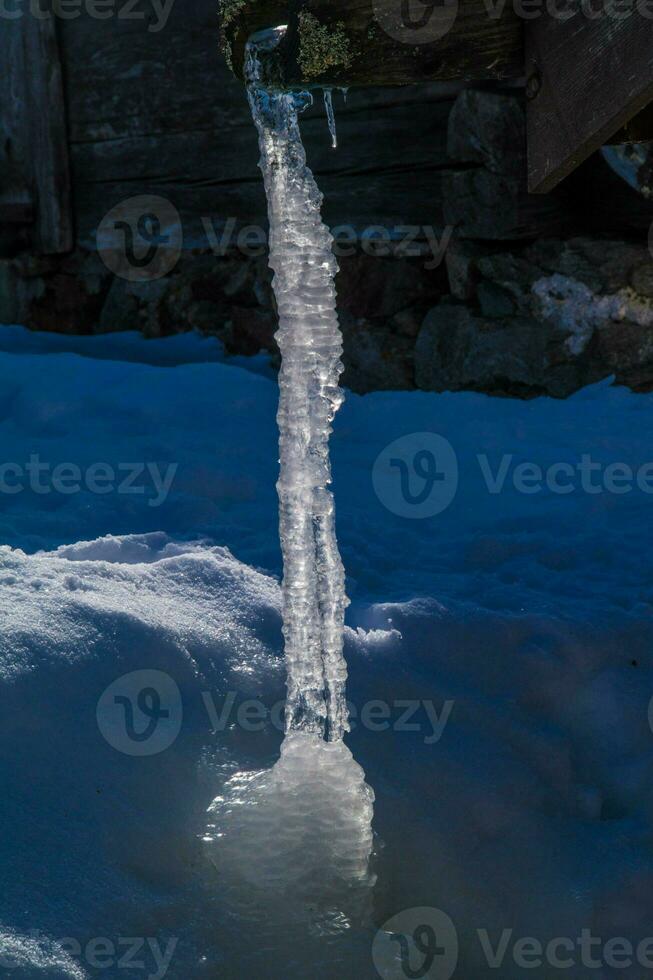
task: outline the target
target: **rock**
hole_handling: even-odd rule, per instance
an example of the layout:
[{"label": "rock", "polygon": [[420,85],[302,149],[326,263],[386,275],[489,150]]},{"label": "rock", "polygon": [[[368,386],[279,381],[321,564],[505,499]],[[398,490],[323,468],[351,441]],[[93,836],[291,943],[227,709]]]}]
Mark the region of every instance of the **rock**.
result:
[{"label": "rock", "polygon": [[640,295],[653,300],[653,260],[644,260],[633,268],[631,275],[631,284],[635,291]]},{"label": "rock", "polygon": [[605,324],[596,334],[596,342],[597,356],[606,367],[606,374],[614,373],[616,382],[627,386],[638,392],[653,392],[653,325],[649,324],[645,326],[626,320],[617,322],[612,321]]},{"label": "rock", "polygon": [[278,348],[274,338],[277,328],[277,319],[271,309],[239,307],[234,307],[231,311],[230,319],[226,324],[226,329],[224,338],[225,348],[228,353],[249,356],[265,351],[277,354]]},{"label": "rock", "polygon": [[[523,95],[468,89],[459,94],[449,116],[447,146],[453,167],[442,175],[443,207],[445,222],[454,227],[459,238],[490,240],[526,239],[559,233],[569,227],[569,216],[558,194],[529,195],[527,191],[526,166],[526,122]],[[456,169],[457,164],[466,165],[461,169]]]},{"label": "rock", "polygon": [[444,201],[444,219],[447,225],[454,227],[461,238],[478,239],[489,241],[532,239],[565,231],[569,225],[568,217],[561,208],[554,194],[546,195],[528,195],[525,179],[495,173],[483,168],[446,171],[442,177],[442,188]]},{"label": "rock", "polygon": [[516,311],[515,305],[508,290],[492,282],[482,281],[478,287],[477,294],[482,314],[486,317],[504,317],[513,315]]},{"label": "rock", "polygon": [[459,94],[449,116],[447,143],[448,154],[453,160],[482,165],[494,173],[521,178],[526,170],[526,131],[524,107],[521,96],[471,89],[467,89]]},{"label": "rock", "polygon": [[406,309],[423,305],[425,312],[434,301],[446,291],[444,272],[440,269],[430,270],[425,268],[426,259],[379,258],[364,254],[339,259],[340,270],[336,280],[339,309],[356,318],[372,319],[390,317]]},{"label": "rock", "polygon": [[427,315],[415,347],[415,378],[418,387],[425,390],[441,391],[474,390],[499,395],[529,398],[546,393],[558,397],[565,397],[587,382],[591,376],[586,364],[575,363],[564,351],[562,337],[556,336],[555,329],[520,316],[505,318],[486,318],[475,316],[464,306],[442,303]]},{"label": "rock", "polygon": [[[472,241],[455,237],[449,242],[445,267],[427,268],[431,255],[374,257],[363,252],[340,258],[341,271],[337,283],[344,342],[345,385],[359,393],[382,389],[471,390],[521,397],[547,394],[562,398],[586,384],[611,375],[639,391],[653,390],[653,261],[645,243],[593,237],[549,238],[522,245]],[[149,338],[193,330],[218,336],[228,354],[253,355],[264,349],[278,362],[275,334],[277,322],[267,257],[234,251],[226,254],[185,253],[169,276],[137,284],[112,276],[95,253],[79,250],[64,257],[37,258],[27,255],[0,261],[0,322],[21,322],[33,328],[75,333],[139,330]]]},{"label": "rock", "polygon": [[14,262],[10,259],[0,259],[0,323],[16,324],[25,322],[28,312],[21,303],[18,281]]},{"label": "rock", "polygon": [[450,292],[453,297],[466,302],[474,299],[480,274],[476,264],[478,260],[491,252],[489,247],[480,243],[456,238],[451,241],[447,249],[445,257],[446,267]]},{"label": "rock", "polygon": [[362,318],[357,319],[346,313],[341,315],[341,326],[344,342],[343,360],[345,367],[341,383],[354,392],[361,394],[376,390],[404,390],[414,388],[414,341],[408,337],[395,333],[380,321],[373,324]]},{"label": "rock", "polygon": [[580,238],[537,242],[516,254],[512,251],[488,254],[472,259],[479,310],[444,301],[428,313],[417,340],[415,352],[415,374],[417,386],[430,390],[477,390],[528,397],[543,393],[562,398],[583,386],[615,373],[617,381],[645,391],[653,387],[653,303],[649,294],[652,263],[646,247],[623,242]]},{"label": "rock", "polygon": [[117,277],[113,281],[106,298],[94,331],[99,334],[133,330],[135,325],[138,321],[139,302],[136,296],[128,292],[129,283]]}]

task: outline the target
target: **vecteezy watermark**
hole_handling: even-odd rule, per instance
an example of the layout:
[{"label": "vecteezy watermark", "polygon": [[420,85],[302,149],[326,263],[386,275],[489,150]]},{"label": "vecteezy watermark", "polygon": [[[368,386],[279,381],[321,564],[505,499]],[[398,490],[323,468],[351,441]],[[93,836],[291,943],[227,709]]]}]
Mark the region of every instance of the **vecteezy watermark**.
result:
[{"label": "vecteezy watermark", "polygon": [[[470,950],[476,960],[479,954],[490,970],[505,971],[508,966],[526,970],[542,969],[566,971],[573,970],[627,969],[636,966],[653,971],[653,936],[636,942],[624,937],[613,937],[606,940],[593,934],[590,928],[582,928],[577,936],[557,936],[544,940],[529,935],[517,935],[511,927],[492,934],[485,928],[477,928],[472,935],[471,942],[477,944],[477,950]],[[427,978],[431,980],[448,980],[455,975],[459,957],[459,940],[455,924],[448,915],[437,908],[422,907],[405,910],[387,921],[377,933],[373,941],[372,958],[377,971],[384,980],[401,980],[405,978]]]},{"label": "vecteezy watermark", "polygon": [[55,0],[50,4],[43,5],[42,0],[0,0],[0,20],[18,20],[28,16],[41,20],[55,18],[68,21],[75,20],[83,15],[94,20],[105,20],[114,19],[133,22],[138,21],[147,24],[147,32],[158,33],[167,25],[175,0]]},{"label": "vecteezy watermark", "polygon": [[[117,276],[131,282],[147,282],[160,279],[172,272],[181,258],[184,240],[181,216],[172,203],[163,197],[144,195],[127,199],[113,207],[101,221],[96,236],[99,255],[107,268]],[[440,268],[454,232],[452,224],[441,229],[426,225],[374,225],[358,228],[350,224],[341,224],[331,229],[334,255],[338,258],[347,258],[361,253],[377,258],[388,257],[422,259],[424,269],[431,271]],[[202,215],[201,223],[206,240],[206,247],[217,257],[224,257],[236,250],[247,257],[257,257],[267,254],[269,247],[268,231],[259,224],[240,225],[236,217],[219,218]]]},{"label": "vecteezy watermark", "polygon": [[421,432],[410,434],[395,440],[382,451],[377,458],[372,471],[373,486],[379,499],[389,511],[399,516],[414,519],[433,517],[447,509],[456,495],[458,484],[458,461],[452,446],[444,437],[432,432]]},{"label": "vecteezy watermark", "polygon": [[[421,734],[424,745],[435,745],[441,740],[454,708],[454,701],[448,699],[439,709],[432,700],[396,698],[389,702],[380,699],[370,700],[359,706],[347,701],[349,722],[351,732],[359,727],[371,732],[416,733]],[[202,692],[202,697],[210,722],[213,735],[234,727],[249,732],[262,732],[269,725],[283,733],[286,708],[286,701],[280,700],[270,708],[260,700],[250,699],[238,702],[237,692],[229,691],[224,698],[216,698],[212,692]]]},{"label": "vecteezy watermark", "polygon": [[374,13],[376,21],[386,34],[401,43],[413,46],[429,44],[442,38],[452,29],[457,19],[459,8],[459,0],[393,0],[392,4],[384,0],[374,0]]},{"label": "vecteezy watermark", "polygon": [[117,276],[131,282],[145,282],[162,278],[171,272],[178,263],[183,248],[183,233],[180,215],[172,203],[163,197],[148,195],[143,195],[127,199],[119,203],[106,214],[99,226],[96,237],[98,252],[105,265]]},{"label": "vecteezy watermark", "polygon": [[[454,501],[459,485],[458,455],[449,441],[436,433],[422,432],[409,434],[394,441],[379,454],[373,466],[372,481],[377,497],[390,512],[411,519],[428,518],[441,513]],[[609,462],[597,461],[587,452],[574,461],[556,461],[545,465],[532,461],[517,461],[515,455],[506,453],[495,459],[486,454],[476,454],[475,459],[482,485],[488,494],[496,496],[508,491],[526,495],[551,494],[558,496],[581,493],[591,496],[606,494],[621,496],[637,491],[653,496],[653,461],[634,466],[620,461]]]},{"label": "vecteezy watermark", "polygon": [[[89,968],[94,971],[107,969],[137,971],[135,975],[143,976],[144,980],[162,980],[166,977],[178,944],[178,938],[172,938],[164,942],[152,937],[96,937],[82,941],[72,937],[66,937],[54,941],[38,930],[31,930],[22,938],[29,947],[62,954],[70,961],[78,961],[83,968]],[[20,969],[22,977],[25,961],[20,948],[15,951],[0,951],[0,967],[6,970]],[[127,976],[135,976],[131,971]]]},{"label": "vecteezy watermark", "polygon": [[[459,12],[459,0],[392,0],[392,4],[384,0],[374,0],[375,19],[384,32],[397,41],[414,47],[429,44],[441,39],[453,29]],[[551,20],[565,22],[577,17],[592,21],[603,19],[621,22],[635,15],[647,20],[653,20],[653,0],[483,0],[487,18],[495,21],[504,16],[506,7],[510,7],[512,15],[527,22],[545,16]]]},{"label": "vecteezy watermark", "polygon": [[477,460],[489,493],[495,495],[501,494],[507,484],[511,484],[517,492],[527,495],[541,494],[546,491],[558,495],[568,495],[579,491],[592,496],[604,494],[625,495],[636,489],[646,494],[653,494],[653,462],[646,462],[637,467],[618,461],[606,463],[593,460],[591,454],[583,454],[573,463],[568,461],[551,463],[546,467],[534,462],[515,463],[513,454],[505,454],[494,464],[486,454],[478,454]]},{"label": "vecteezy watermark", "polygon": [[98,702],[96,713],[98,727],[105,740],[119,752],[132,756],[152,756],[162,753],[175,742],[181,730],[183,718],[183,707],[181,695],[178,685],[167,673],[157,670],[138,670],[122,676],[112,683],[103,693]]},{"label": "vecteezy watermark", "polygon": [[519,968],[530,970],[546,967],[563,970],[577,969],[581,967],[596,970],[604,968],[625,969],[637,964],[646,969],[653,969],[653,937],[643,939],[636,944],[624,937],[613,937],[606,940],[593,934],[590,928],[583,928],[577,937],[559,936],[543,941],[533,936],[516,936],[513,929],[506,928],[493,937],[486,929],[477,929],[476,935],[485,959],[490,968],[500,970],[509,959]]},{"label": "vecteezy watermark", "polygon": [[376,934],[373,942],[372,955],[375,968],[383,980],[401,980],[405,978],[431,980],[449,980],[454,974],[458,963],[459,949],[457,931],[451,918],[438,908],[420,907],[402,911],[387,921]]},{"label": "vecteezy watermark", "polygon": [[165,503],[172,487],[178,468],[178,464],[170,464],[164,469],[156,462],[139,462],[119,463],[115,467],[105,462],[92,463],[85,468],[71,462],[52,464],[42,460],[38,454],[32,454],[26,463],[10,462],[0,463],[0,495],[13,496],[26,491],[42,496],[54,494],[69,496],[84,492],[100,495],[114,494],[123,495],[150,495],[146,505],[150,507],[158,507]]},{"label": "vecteezy watermark", "polygon": [[538,19],[544,16],[557,22],[566,22],[578,17],[591,21],[595,21],[604,19],[619,22],[626,20],[635,15],[647,20],[653,20],[653,0],[483,0],[489,19],[498,20],[503,16],[506,7],[510,7],[515,16],[522,20],[527,21]]},{"label": "vecteezy watermark", "polygon": [[[124,675],[113,682],[102,694],[98,702],[96,715],[99,729],[106,741],[119,752],[133,756],[153,756],[171,747],[181,732],[183,717],[182,698],[176,682],[166,672],[155,670],[140,670]],[[455,703],[447,699],[439,708],[432,700],[395,698],[391,701],[376,699],[357,705],[351,702],[347,704],[351,730],[361,728],[374,733],[415,733],[425,745],[432,746],[439,743],[451,718]],[[235,728],[250,733],[261,733],[270,726],[283,733],[285,729],[286,701],[280,700],[270,706],[258,699],[239,700],[238,692],[232,690],[221,696],[209,691],[200,692],[207,719],[207,734],[214,736]]]},{"label": "vecteezy watermark", "polygon": [[[441,229],[426,225],[398,225],[391,227],[380,225],[371,225],[359,230],[352,224],[340,224],[331,229],[334,255],[338,258],[352,257],[359,252],[373,257],[424,258],[424,268],[430,272],[441,265],[454,232],[453,224]],[[244,254],[258,256],[265,255],[269,248],[268,236],[264,228],[258,225],[239,227],[236,217],[229,217],[223,224],[205,215],[201,220],[211,250],[215,256],[225,256],[234,248]]]}]

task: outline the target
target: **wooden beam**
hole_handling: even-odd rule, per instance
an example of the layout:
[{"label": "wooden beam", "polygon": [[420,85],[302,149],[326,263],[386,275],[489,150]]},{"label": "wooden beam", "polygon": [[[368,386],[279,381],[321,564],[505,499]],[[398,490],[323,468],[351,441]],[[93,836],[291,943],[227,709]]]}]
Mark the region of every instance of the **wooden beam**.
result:
[{"label": "wooden beam", "polygon": [[36,207],[35,246],[41,254],[53,254],[67,252],[73,247],[73,230],[71,200],[68,143],[63,83],[56,29],[57,23],[54,16],[44,19],[26,16],[11,26],[20,26],[23,32],[25,88],[25,114],[26,136],[32,168],[31,181]]},{"label": "wooden beam", "polygon": [[488,12],[488,0],[446,0],[441,4],[416,2],[417,10],[411,12],[396,0],[221,0],[223,47],[237,74],[241,77],[246,40],[257,30],[284,24],[290,25],[286,40],[281,49],[284,82],[290,86],[394,86],[426,81],[477,80],[520,76],[523,70],[522,25],[511,3],[507,3],[492,17]]},{"label": "wooden beam", "polygon": [[533,193],[544,193],[549,191],[650,103],[653,99],[653,20],[643,17],[633,3],[631,15],[624,20],[615,17],[607,0],[601,0],[593,20],[578,9],[569,20],[555,19],[546,13],[526,23],[526,52],[529,190]]},{"label": "wooden beam", "polygon": [[22,203],[18,201],[0,199],[0,224],[21,225],[31,224],[34,219],[34,214],[33,207],[28,202]]},{"label": "wooden beam", "polygon": [[620,129],[612,136],[608,142],[613,145],[628,143],[638,143],[649,142],[653,140],[653,103],[650,103],[647,107],[632,118]]}]

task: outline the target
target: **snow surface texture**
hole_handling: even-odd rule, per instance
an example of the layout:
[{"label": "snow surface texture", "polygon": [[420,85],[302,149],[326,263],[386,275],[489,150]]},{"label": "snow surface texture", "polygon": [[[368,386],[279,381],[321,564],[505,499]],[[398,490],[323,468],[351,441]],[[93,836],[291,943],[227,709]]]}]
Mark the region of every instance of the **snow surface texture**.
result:
[{"label": "snow surface texture", "polygon": [[280,323],[276,338],[282,357],[279,379],[280,397],[277,418],[280,433],[279,526],[283,557],[284,633],[288,680],[287,729],[318,733],[330,740],[340,739],[348,728],[345,689],[347,671],[342,652],[346,599],[344,570],[337,545],[329,452],[331,424],[344,399],[338,382],[342,371],[342,339],[336,309],[335,277],[337,270],[331,234],[321,218],[322,196],[307,165],[297,115],[313,101],[309,93],[271,92],[262,83],[264,54],[282,38],[285,28],[265,33],[260,41],[253,40],[246,46],[246,74],[250,107],[258,133],[270,228],[270,263]]},{"label": "snow surface texture", "polygon": [[[629,493],[586,492],[577,478],[570,493],[518,491],[514,468],[523,463],[575,465],[584,454],[603,467],[620,460],[636,471],[650,460],[653,399],[600,383],[564,402],[541,399],[524,403],[471,394],[383,393],[346,399],[331,439],[339,534],[352,600],[344,642],[354,723],[346,741],[374,790],[375,885],[352,896],[347,931],[319,932],[339,882],[326,879],[324,893],[305,891],[304,926],[264,930],[239,908],[243,892],[222,889],[209,807],[235,779],[243,785],[278,761],[282,735],[273,710],[284,694],[275,482],[278,470],[275,381],[225,362],[204,363],[201,340],[188,336],[173,368],[172,341],[148,342],[147,364],[130,361],[137,338],[115,337],[111,360],[93,359],[94,340],[80,353],[53,352],[51,339],[14,329],[0,332],[0,429],[4,460],[24,465],[33,453],[49,464],[150,461],[178,467],[165,502],[152,508],[153,484],[142,495],[123,493],[0,493],[0,706],[3,793],[0,820],[2,975],[13,979],[167,976],[176,980],[231,978],[375,978],[371,954],[375,930],[400,911],[427,905],[442,910],[455,924],[460,948],[455,978],[645,978],[649,967],[611,967],[599,947],[600,968],[584,967],[576,951],[573,969],[518,967],[512,950],[520,937],[577,939],[585,928],[603,939],[649,937],[653,881],[653,739],[647,715],[653,689],[651,495],[634,485]],[[457,493],[443,512],[414,520],[399,490],[373,483],[375,462],[388,445],[413,433],[435,433],[449,441],[457,459]],[[158,754],[139,756],[106,692],[129,693],[131,674],[168,677],[170,715],[152,737]],[[485,929],[495,950],[504,930],[512,930],[500,968],[489,967],[476,931]],[[113,963],[100,971],[87,948],[97,936],[115,944]],[[373,700],[390,705],[390,726],[363,724],[361,712]],[[253,698],[266,709],[262,730],[242,723],[237,710]],[[138,969],[116,966],[129,937],[142,937]],[[498,493],[489,492],[478,455],[486,456]],[[321,868],[337,867],[328,834]],[[423,705],[402,725],[405,701]],[[320,861],[308,848],[306,872]],[[284,918],[270,898],[270,918]]]}]

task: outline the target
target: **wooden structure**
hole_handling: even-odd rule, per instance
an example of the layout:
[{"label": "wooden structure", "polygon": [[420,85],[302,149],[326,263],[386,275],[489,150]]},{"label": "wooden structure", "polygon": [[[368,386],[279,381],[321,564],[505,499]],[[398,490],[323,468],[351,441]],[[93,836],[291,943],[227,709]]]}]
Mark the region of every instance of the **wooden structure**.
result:
[{"label": "wooden structure", "polygon": [[4,105],[0,118],[0,223],[34,226],[34,247],[42,254],[54,254],[68,251],[73,246],[73,227],[70,191],[69,155],[61,65],[55,18],[40,19],[29,16],[16,21],[4,21],[0,37],[0,57],[3,68]]},{"label": "wooden structure", "polygon": [[[582,115],[588,126],[563,125],[569,106],[559,103],[550,134],[537,120],[552,118],[551,93],[558,68],[547,69],[548,59],[571,57],[537,32],[553,28],[525,26],[507,1],[501,17],[487,17],[490,0],[461,0],[449,24],[446,4],[434,38],[419,44],[407,44],[402,28],[391,20],[396,0],[228,0],[223,8],[225,42],[238,71],[249,30],[288,18],[291,30],[284,57],[289,79],[301,84],[354,84],[346,104],[335,94],[340,149],[332,152],[319,103],[302,122],[309,160],[325,193],[325,216],[331,227],[346,224],[359,236],[368,227],[428,226],[439,236],[450,223],[469,237],[511,240],[565,232],[568,223],[555,194],[538,198],[526,193],[522,130],[512,122],[502,143],[503,164],[474,159],[447,130],[452,105],[468,79],[509,79],[503,90],[520,101],[521,88],[509,80],[524,75],[523,34],[532,31],[528,108],[533,188],[550,186],[650,97],[653,21],[640,24],[641,39],[620,32],[613,51],[631,67],[611,86],[596,86],[595,101],[606,117],[592,110],[591,72],[584,72]],[[94,250],[97,226],[112,207],[137,195],[161,195],[179,210],[186,250],[229,246],[234,240],[221,238],[226,228],[265,224],[266,207],[257,167],[258,151],[244,91],[216,49],[216,0],[197,0],[191,5],[174,5],[163,29],[154,32],[146,20],[93,18],[83,9],[74,19],[28,17],[2,21],[0,43],[3,85],[0,91],[0,259],[21,249],[33,255],[65,255],[72,247]],[[562,133],[572,133],[572,147],[560,146],[560,162],[551,156],[551,175],[533,152],[540,132],[545,148]],[[619,209],[630,229],[634,210],[646,220],[645,202],[634,193]],[[299,33],[301,13],[311,41],[303,50]],[[533,75],[544,80],[533,97]],[[570,93],[576,84],[570,75],[565,82]],[[572,148],[576,133],[583,151]],[[617,80],[617,60],[609,69]],[[457,126],[468,125],[459,112]],[[594,199],[606,203],[599,188]]]},{"label": "wooden structure", "polygon": [[545,17],[533,22],[526,33],[526,72],[530,83],[528,120],[529,180],[531,191],[546,192],[562,180],[602,144],[609,143],[622,128],[630,125],[633,138],[653,138],[653,124],[648,107],[653,101],[653,19],[643,19],[635,9],[627,19],[616,19],[605,14],[594,20],[583,17],[575,29],[566,22]]},{"label": "wooden structure", "polygon": [[[195,0],[192,5],[175,4],[169,20],[160,32],[149,31],[147,22],[127,19],[97,20],[84,13],[74,19],[34,20],[28,17],[2,22],[0,52],[4,83],[0,91],[0,259],[21,249],[32,255],[65,254],[71,246],[94,251],[98,226],[113,206],[138,195],[159,195],[173,203],[181,217],[185,250],[235,247],[238,229],[251,225],[266,227],[266,204],[258,169],[257,139],[243,86],[229,70],[217,47],[216,0]],[[340,141],[338,152],[333,152],[319,99],[302,123],[309,158],[325,193],[325,213],[331,226],[348,225],[357,234],[371,226],[430,225],[439,233],[443,225],[443,176],[450,164],[447,152],[447,119],[459,86],[430,83],[403,88],[350,91],[346,104],[337,92],[334,97]],[[2,247],[9,234],[17,244]]]},{"label": "wooden structure", "polygon": [[446,0],[441,4],[417,2],[418,11],[413,20],[403,21],[401,0],[270,0],[221,0],[225,48],[237,74],[241,76],[245,44],[253,31],[288,22],[289,29],[282,47],[283,73],[287,85],[345,85],[383,86],[412,84],[423,81],[477,80],[520,76],[522,71],[521,24],[511,5],[505,3],[500,16],[488,17],[487,0]]},{"label": "wooden structure", "polygon": [[653,101],[653,18],[638,3],[625,7],[608,0],[581,3],[573,1],[558,7],[492,3],[487,0],[450,0],[439,5],[416,0],[417,12],[398,0],[222,0],[223,43],[237,73],[241,71],[245,42],[253,31],[287,22],[289,29],[279,54],[282,78],[287,85],[395,85],[427,80],[476,80],[526,77],[528,105],[528,157],[529,189],[535,194],[549,191],[604,143],[627,136],[622,127],[631,125],[632,138],[653,138],[653,121],[648,107]]}]

